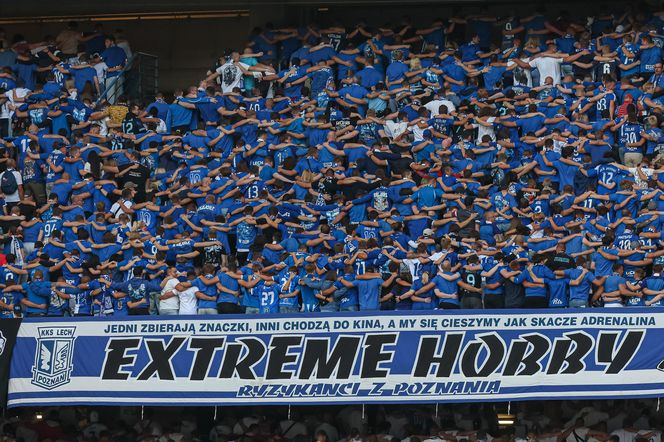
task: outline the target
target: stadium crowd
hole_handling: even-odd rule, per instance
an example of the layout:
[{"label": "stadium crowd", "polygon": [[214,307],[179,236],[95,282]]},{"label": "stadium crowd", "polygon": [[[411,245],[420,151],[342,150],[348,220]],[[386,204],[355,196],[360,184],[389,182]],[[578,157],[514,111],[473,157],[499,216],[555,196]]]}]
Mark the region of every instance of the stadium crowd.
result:
[{"label": "stadium crowd", "polygon": [[624,11],[601,10],[589,19],[562,13],[555,19],[540,12],[527,16],[466,15],[415,26],[406,16],[401,23],[373,27],[363,21],[345,25],[255,29],[245,47],[228,50],[196,85],[146,103],[128,101],[122,93],[123,70],[132,54],[122,35],[106,35],[100,26],[83,33],[74,22],[58,35],[31,44],[22,36],[0,36],[0,192],[2,316],[141,315],[501,308],[664,306],[664,135],[662,125],[664,14],[627,4]]},{"label": "stadium crowd", "polygon": [[206,440],[212,442],[309,442],[609,442],[661,442],[661,414],[657,413],[654,399],[619,401],[564,401],[515,403],[514,425],[500,427],[493,404],[464,404],[442,405],[436,409],[431,405],[389,405],[373,407],[365,413],[360,406],[299,407],[288,412],[282,407],[225,407],[218,409],[216,416],[200,409],[195,411],[178,407],[154,408],[121,407],[101,409],[82,407],[65,407],[35,412],[25,409],[0,421],[0,427],[6,442],[74,441],[107,442],[111,441],[178,442]]}]

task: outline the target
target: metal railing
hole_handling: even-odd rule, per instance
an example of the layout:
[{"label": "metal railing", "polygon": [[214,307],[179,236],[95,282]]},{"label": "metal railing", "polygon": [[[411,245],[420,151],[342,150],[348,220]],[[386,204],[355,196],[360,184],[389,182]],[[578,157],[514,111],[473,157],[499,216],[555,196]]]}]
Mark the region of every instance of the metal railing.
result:
[{"label": "metal railing", "polygon": [[159,78],[158,67],[158,56],[142,52],[135,52],[128,61],[118,76],[106,84],[106,87],[97,100],[97,104],[107,101],[110,103],[115,103],[120,95],[124,95],[130,100],[137,100],[141,101],[153,99],[158,89],[158,82]]}]

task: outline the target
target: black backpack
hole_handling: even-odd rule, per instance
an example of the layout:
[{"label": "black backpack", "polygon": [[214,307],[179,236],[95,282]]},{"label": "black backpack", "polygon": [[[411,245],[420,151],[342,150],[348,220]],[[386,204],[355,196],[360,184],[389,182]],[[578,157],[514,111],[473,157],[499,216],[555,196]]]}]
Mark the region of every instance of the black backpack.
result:
[{"label": "black backpack", "polygon": [[2,174],[2,178],[0,180],[0,190],[6,195],[10,195],[15,193],[18,189],[18,184],[13,172],[14,171],[8,169]]}]

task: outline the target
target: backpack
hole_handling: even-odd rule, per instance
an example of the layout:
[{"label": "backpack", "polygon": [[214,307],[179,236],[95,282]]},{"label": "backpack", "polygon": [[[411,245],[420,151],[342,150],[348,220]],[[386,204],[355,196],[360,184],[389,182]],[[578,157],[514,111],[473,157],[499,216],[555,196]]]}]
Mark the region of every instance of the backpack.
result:
[{"label": "backpack", "polygon": [[0,178],[0,190],[6,195],[10,195],[15,193],[18,189],[18,184],[13,172],[13,170],[7,170],[2,174],[2,178]]}]

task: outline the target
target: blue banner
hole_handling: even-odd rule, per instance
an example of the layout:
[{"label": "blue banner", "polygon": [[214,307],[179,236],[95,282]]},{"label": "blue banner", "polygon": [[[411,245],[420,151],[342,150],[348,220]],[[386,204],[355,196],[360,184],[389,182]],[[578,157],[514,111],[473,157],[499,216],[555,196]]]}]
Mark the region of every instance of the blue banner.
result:
[{"label": "blue banner", "polygon": [[81,404],[126,405],[215,405],[446,402],[649,397],[664,396],[664,310],[653,308],[540,311],[525,310],[337,313],[281,315],[258,315],[65,319],[27,319],[22,322],[12,357],[8,401],[10,406]]}]

